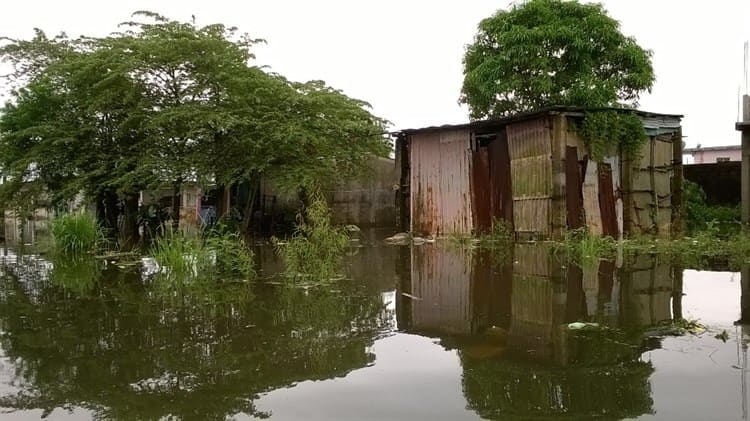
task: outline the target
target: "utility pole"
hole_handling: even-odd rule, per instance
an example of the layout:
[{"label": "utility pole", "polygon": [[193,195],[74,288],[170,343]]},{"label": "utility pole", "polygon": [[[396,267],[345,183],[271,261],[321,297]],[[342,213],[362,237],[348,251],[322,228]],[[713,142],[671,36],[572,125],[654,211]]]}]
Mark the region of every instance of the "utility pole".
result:
[{"label": "utility pole", "polygon": [[742,112],[742,121],[736,124],[736,129],[742,132],[742,156],[741,179],[741,214],[743,227],[747,233],[750,222],[750,95],[743,95],[742,100],[743,109]]}]

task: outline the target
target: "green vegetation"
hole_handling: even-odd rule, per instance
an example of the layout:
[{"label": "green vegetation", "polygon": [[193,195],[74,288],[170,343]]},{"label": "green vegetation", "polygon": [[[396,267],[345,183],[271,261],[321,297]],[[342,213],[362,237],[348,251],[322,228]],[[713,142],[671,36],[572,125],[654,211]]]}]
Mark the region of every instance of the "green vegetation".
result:
[{"label": "green vegetation", "polygon": [[349,244],[349,237],[345,228],[333,225],[331,221],[330,211],[322,194],[319,189],[313,188],[310,195],[310,204],[298,218],[298,225],[296,231],[288,241],[284,242],[277,239],[273,239],[278,253],[282,256],[285,262],[287,275],[291,278],[309,278],[317,282],[326,282],[341,275],[343,268],[343,262],[344,254]]},{"label": "green vegetation", "polygon": [[607,236],[592,235],[585,226],[576,230],[566,231],[564,241],[554,244],[553,251],[561,254],[573,261],[582,264],[587,264],[602,258],[613,258],[617,252],[618,242],[612,238]]},{"label": "green vegetation", "polygon": [[647,134],[639,117],[631,112],[620,112],[610,110],[606,111],[595,111],[587,112],[581,125],[579,131],[593,160],[600,161],[608,154],[618,155],[618,150],[612,148],[619,146],[620,151],[627,157],[631,159],[639,158],[643,146],[648,140]]},{"label": "green vegetation", "polygon": [[741,214],[739,205],[735,207],[723,206],[711,206],[706,203],[706,194],[699,185],[688,180],[683,180],[683,197],[685,204],[686,227],[689,233],[695,233],[708,232],[712,234],[721,235],[725,236],[729,234],[735,233],[739,230],[741,222]]},{"label": "green vegetation", "polygon": [[279,287],[258,287],[256,296],[247,282],[216,285],[201,283],[178,291],[162,289],[163,284],[142,282],[139,271],[108,267],[105,275],[82,295],[74,284],[44,281],[44,265],[19,264],[19,270],[5,273],[0,288],[0,320],[4,333],[0,338],[4,354],[18,366],[19,388],[0,393],[0,402],[6,410],[38,410],[73,407],[85,409],[85,417],[103,420],[222,420],[246,414],[250,417],[267,418],[270,414],[254,406],[259,395],[274,389],[288,387],[307,380],[320,380],[343,377],[353,370],[371,365],[375,357],[369,347],[388,327],[380,294],[365,293],[350,283],[341,283],[336,293],[327,288],[306,289]]},{"label": "green vegetation", "polygon": [[80,296],[84,296],[94,289],[101,275],[104,262],[89,255],[65,255],[55,254],[52,258],[52,270],[50,274],[50,282],[53,284],[74,292]]},{"label": "green vegetation", "polygon": [[61,215],[55,218],[51,221],[51,230],[55,251],[66,255],[87,254],[94,253],[101,244],[104,238],[102,230],[97,221],[93,216],[87,213],[73,213]]},{"label": "green vegetation", "polygon": [[548,0],[530,0],[513,4],[509,10],[500,10],[492,16],[481,21],[473,43],[468,46],[464,58],[464,79],[460,101],[469,106],[471,118],[476,119],[502,116],[557,105],[583,106],[588,108],[636,106],[641,91],[650,90],[655,78],[651,62],[651,52],[640,47],[633,38],[621,34],[619,23],[608,14],[601,4],[583,4],[576,1]]},{"label": "green vegetation", "polygon": [[[149,12],[138,12],[117,31],[106,37],[49,37],[39,30],[31,40],[4,40],[0,47],[0,59],[12,68],[3,83],[13,89],[0,115],[0,168],[7,181],[0,187],[0,201],[12,209],[32,210],[43,204],[54,206],[83,192],[88,200],[97,205],[97,218],[108,234],[121,236],[124,246],[134,246],[139,242],[138,193],[145,189],[170,187],[177,193],[184,182],[192,181],[221,188],[235,184],[249,185],[252,193],[263,178],[291,191],[314,182],[350,177],[359,173],[373,156],[388,156],[391,142],[383,135],[387,122],[371,114],[368,103],[349,97],[321,81],[293,82],[254,63],[253,47],[260,41],[222,24],[198,25],[194,22],[180,22]],[[250,194],[246,203],[239,204],[243,230],[248,228],[257,196]]]},{"label": "green vegetation", "polygon": [[200,235],[190,236],[180,233],[168,233],[157,237],[151,250],[151,254],[163,270],[162,275],[167,279],[180,284],[195,280],[240,279],[251,279],[255,277],[254,260],[253,253],[241,237],[235,233],[224,233],[217,231],[210,231]]}]

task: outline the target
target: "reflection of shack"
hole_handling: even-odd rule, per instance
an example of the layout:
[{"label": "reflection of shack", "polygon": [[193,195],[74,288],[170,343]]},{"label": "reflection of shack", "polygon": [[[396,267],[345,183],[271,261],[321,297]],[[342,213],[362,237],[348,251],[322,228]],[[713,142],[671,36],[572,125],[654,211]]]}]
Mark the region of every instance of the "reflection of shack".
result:
[{"label": "reflection of shack", "polygon": [[[516,244],[513,251],[512,265],[502,265],[488,252],[425,245],[411,248],[411,279],[402,280],[396,302],[399,327],[407,331],[440,336],[443,345],[457,349],[463,365],[463,389],[470,408],[487,419],[537,419],[628,418],[652,412],[649,377],[654,367],[640,359],[641,352],[657,343],[643,342],[642,329],[629,329],[636,326],[645,327],[672,318],[671,303],[679,317],[679,285],[669,264],[651,256],[641,256],[617,269],[614,262],[590,262],[582,268],[572,263],[563,264],[544,244]],[[572,322],[595,322],[612,327],[624,327],[628,329],[595,328],[576,330],[568,325]]]},{"label": "reflection of shack", "polygon": [[406,330],[431,334],[464,336],[474,334],[489,326],[507,324],[510,308],[510,266],[500,261],[494,261],[485,253],[460,249],[448,249],[437,246],[412,247],[411,256],[411,279],[403,279],[397,299],[397,313],[399,327]]},{"label": "reflection of shack", "polygon": [[[675,318],[680,318],[679,304],[681,292],[679,285],[675,285],[674,268],[669,264],[661,261],[659,257],[648,255],[641,255],[619,270],[621,281],[621,303],[620,323],[624,325],[649,326]],[[674,305],[674,316],[672,305]]]},{"label": "reflection of shack", "polygon": [[529,245],[516,245],[515,252],[513,274],[513,292],[511,300],[511,319],[508,340],[509,350],[515,354],[525,356],[532,356],[536,359],[541,358],[546,360],[554,357],[554,344],[560,342],[559,331],[556,327],[564,322],[566,299],[566,293],[561,265],[551,257],[549,248]]}]

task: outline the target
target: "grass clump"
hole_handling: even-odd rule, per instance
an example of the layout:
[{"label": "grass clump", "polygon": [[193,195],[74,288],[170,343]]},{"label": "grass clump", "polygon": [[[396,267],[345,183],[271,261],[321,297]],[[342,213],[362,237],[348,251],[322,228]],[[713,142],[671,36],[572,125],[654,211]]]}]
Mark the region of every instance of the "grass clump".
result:
[{"label": "grass clump", "polygon": [[563,241],[555,244],[554,251],[557,253],[561,253],[573,261],[579,263],[588,263],[596,261],[600,259],[613,259],[616,255],[618,246],[618,242],[611,237],[595,235],[591,234],[585,226],[578,229],[567,231]]},{"label": "grass clump", "polygon": [[311,195],[311,201],[308,207],[298,217],[298,222],[295,232],[289,240],[284,242],[276,238],[272,239],[278,252],[284,260],[286,265],[286,274],[293,278],[306,277],[325,282],[342,274],[344,254],[349,244],[349,237],[345,228],[332,224],[330,211],[320,190],[314,189]]},{"label": "grass clump", "polygon": [[51,230],[55,251],[67,255],[73,255],[91,253],[95,252],[104,239],[103,232],[95,217],[87,213],[72,213],[62,215],[57,217],[51,221]]},{"label": "grass clump", "polygon": [[239,234],[230,232],[222,232],[218,230],[211,230],[198,235],[190,236],[180,232],[176,233],[166,233],[157,237],[151,249],[151,254],[162,269],[164,275],[173,280],[184,280],[224,278],[236,279],[240,278],[251,279],[255,277],[254,254]]}]

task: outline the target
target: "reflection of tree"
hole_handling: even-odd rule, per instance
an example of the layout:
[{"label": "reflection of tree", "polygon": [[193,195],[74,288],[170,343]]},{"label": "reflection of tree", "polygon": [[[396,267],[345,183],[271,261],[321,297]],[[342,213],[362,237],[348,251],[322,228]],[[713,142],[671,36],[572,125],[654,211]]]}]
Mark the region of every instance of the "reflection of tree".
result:
[{"label": "reflection of tree", "polygon": [[464,369],[463,388],[469,406],[485,419],[569,419],[573,420],[597,418],[616,419],[634,417],[653,412],[648,379],[653,370],[650,363],[635,361],[603,367],[576,366],[572,367],[559,367],[521,364],[517,362],[490,360],[475,360],[462,355],[462,364]]},{"label": "reflection of tree", "polygon": [[19,409],[41,408],[49,411],[57,407],[79,406],[94,410],[100,418],[146,420],[168,417],[180,419],[222,419],[237,412],[257,413],[252,402],[257,394],[300,381],[340,376],[371,363],[374,357],[365,350],[383,326],[383,307],[379,296],[358,295],[350,291],[336,292],[313,290],[260,288],[252,299],[236,290],[206,298],[205,291],[183,291],[181,295],[168,297],[143,283],[137,274],[109,269],[96,287],[82,296],[48,282],[28,283],[8,271],[0,287],[0,324],[4,333],[0,341],[5,354],[14,364],[20,392],[0,398],[0,406]]}]

